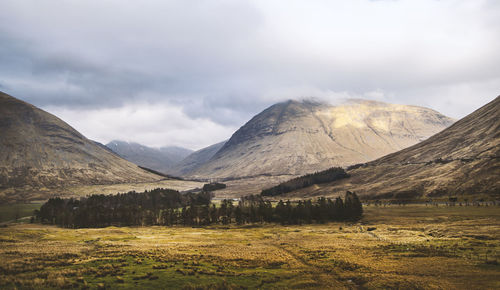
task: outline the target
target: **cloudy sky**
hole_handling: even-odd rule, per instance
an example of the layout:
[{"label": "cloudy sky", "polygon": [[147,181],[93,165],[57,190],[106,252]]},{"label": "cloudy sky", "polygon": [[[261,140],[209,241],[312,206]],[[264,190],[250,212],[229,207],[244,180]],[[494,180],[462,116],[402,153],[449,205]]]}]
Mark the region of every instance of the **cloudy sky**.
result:
[{"label": "cloudy sky", "polygon": [[298,99],[312,97],[329,101],[352,97],[426,106],[456,118],[463,117],[500,94],[500,0],[446,1],[417,0],[413,1],[325,0],[298,1],[290,0],[225,0],[132,1],[122,0],[52,1],[46,0],[0,0],[0,90],[54,113],[91,139],[105,143],[113,139],[135,141],[152,146],[176,145],[196,149],[224,140],[254,115],[273,103],[292,98]]}]

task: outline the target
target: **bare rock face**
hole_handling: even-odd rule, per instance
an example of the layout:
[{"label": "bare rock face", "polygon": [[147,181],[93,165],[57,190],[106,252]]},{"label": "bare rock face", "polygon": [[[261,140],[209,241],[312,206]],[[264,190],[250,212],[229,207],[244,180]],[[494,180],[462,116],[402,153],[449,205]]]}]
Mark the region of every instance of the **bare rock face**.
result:
[{"label": "bare rock face", "polygon": [[325,169],[334,166],[345,166],[372,160],[415,144],[442,130],[452,124],[453,120],[430,109],[414,106],[396,105],[379,102],[359,100],[352,100],[342,105],[336,106],[306,101],[302,102],[290,101],[273,105],[253,118],[236,132],[210,160],[188,174],[194,177],[233,178],[250,177],[264,175],[300,175]]},{"label": "bare rock face", "polygon": [[127,142],[118,140],[114,140],[105,145],[110,149],[121,157],[138,165],[164,173],[171,172],[172,168],[186,157],[194,151],[185,148],[173,146],[157,148],[153,148],[133,142]]},{"label": "bare rock face", "polygon": [[[141,169],[136,165],[123,159],[107,150],[101,145],[86,138],[60,119],[44,111],[4,93],[0,92],[0,191],[10,188],[23,189],[27,191],[35,189],[87,184],[103,184],[127,182],[141,182],[158,180],[162,178]],[[0,195],[0,200],[6,196]]]},{"label": "bare rock face", "polygon": [[348,171],[350,178],[329,184],[307,188],[291,194],[297,196],[329,195],[347,190],[353,190],[365,198],[398,198],[403,199],[407,198],[460,196],[491,197],[500,198],[500,96],[491,102],[455,123],[448,128],[413,146],[359,166],[355,166]]}]

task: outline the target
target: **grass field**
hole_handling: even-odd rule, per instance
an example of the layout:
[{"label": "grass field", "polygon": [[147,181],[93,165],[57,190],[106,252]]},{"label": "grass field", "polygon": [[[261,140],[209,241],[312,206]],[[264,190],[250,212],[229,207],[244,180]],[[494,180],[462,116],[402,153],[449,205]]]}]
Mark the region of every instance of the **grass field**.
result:
[{"label": "grass field", "polygon": [[33,211],[41,207],[42,203],[26,203],[22,204],[16,204],[0,205],[0,223],[10,221],[14,221],[16,218],[19,219],[33,215]]},{"label": "grass field", "polygon": [[406,206],[377,207],[369,206],[362,221],[355,224],[336,223],[295,226],[265,225],[197,228],[177,227],[154,227],[86,229],[65,229],[49,226],[26,224],[14,224],[0,229],[0,288],[62,288],[66,287],[91,288],[192,288],[199,287],[208,289],[227,288],[396,288],[413,289],[500,288],[500,207],[442,207]]},{"label": "grass field", "polygon": [[133,191],[142,192],[146,190],[151,190],[157,188],[167,188],[182,191],[203,187],[204,183],[202,182],[184,180],[170,179],[165,179],[154,182],[132,183],[111,184],[103,185],[89,185],[73,186],[53,188],[38,188],[34,189],[18,188],[6,188],[0,190],[0,204],[11,204],[27,202],[44,201],[52,197],[63,197],[67,198],[71,197],[78,198],[94,194],[115,194],[119,192],[126,192]]}]

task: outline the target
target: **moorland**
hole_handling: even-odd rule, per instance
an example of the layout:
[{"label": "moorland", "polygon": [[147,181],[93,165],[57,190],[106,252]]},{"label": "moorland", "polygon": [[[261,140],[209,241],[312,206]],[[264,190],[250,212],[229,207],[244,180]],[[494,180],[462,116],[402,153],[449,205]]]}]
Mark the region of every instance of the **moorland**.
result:
[{"label": "moorland", "polygon": [[0,229],[0,287],[9,289],[20,288],[183,288],[187,289],[248,288],[316,288],[329,289],[356,288],[453,289],[487,288],[491,289],[500,287],[500,212],[497,207],[484,203],[480,206],[417,205],[369,205],[364,207],[364,216],[359,222],[335,222],[305,225],[283,225],[272,223],[258,223],[243,225],[216,225],[200,227],[173,226],[84,228],[80,229],[69,229],[48,225],[24,223],[11,223]]}]

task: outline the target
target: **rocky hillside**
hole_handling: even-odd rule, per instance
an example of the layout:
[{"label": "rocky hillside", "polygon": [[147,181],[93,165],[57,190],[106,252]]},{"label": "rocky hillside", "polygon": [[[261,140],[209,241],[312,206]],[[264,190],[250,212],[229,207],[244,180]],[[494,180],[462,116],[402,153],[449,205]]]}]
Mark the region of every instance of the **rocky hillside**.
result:
[{"label": "rocky hillside", "polygon": [[415,106],[397,105],[371,101],[352,100],[344,104],[335,106],[320,103],[289,101],[273,105],[254,117],[236,132],[208,162],[188,173],[194,177],[236,178],[266,175],[300,175],[336,166],[344,166],[372,160],[415,144],[442,130],[452,124],[453,120],[433,110]]},{"label": "rocky hillside", "polygon": [[142,170],[136,165],[123,159],[90,140],[86,138],[66,123],[53,115],[6,94],[0,92],[0,202],[15,195],[27,194],[31,191],[38,189],[85,184],[105,184],[127,182],[139,182],[159,180],[161,177]]},{"label": "rocky hillside", "polygon": [[329,195],[347,190],[353,190],[366,198],[403,198],[454,196],[468,195],[500,198],[500,96],[493,101],[457,122],[448,128],[424,141],[405,149],[360,166],[356,166],[347,171],[352,177],[325,185],[314,186],[296,192],[291,195],[300,196]]},{"label": "rocky hillside", "polygon": [[138,165],[164,173],[168,173],[174,166],[188,156],[188,155],[194,151],[188,149],[174,146],[157,148],[153,148],[136,143],[117,140],[114,140],[105,145],[110,149],[125,159]]}]

